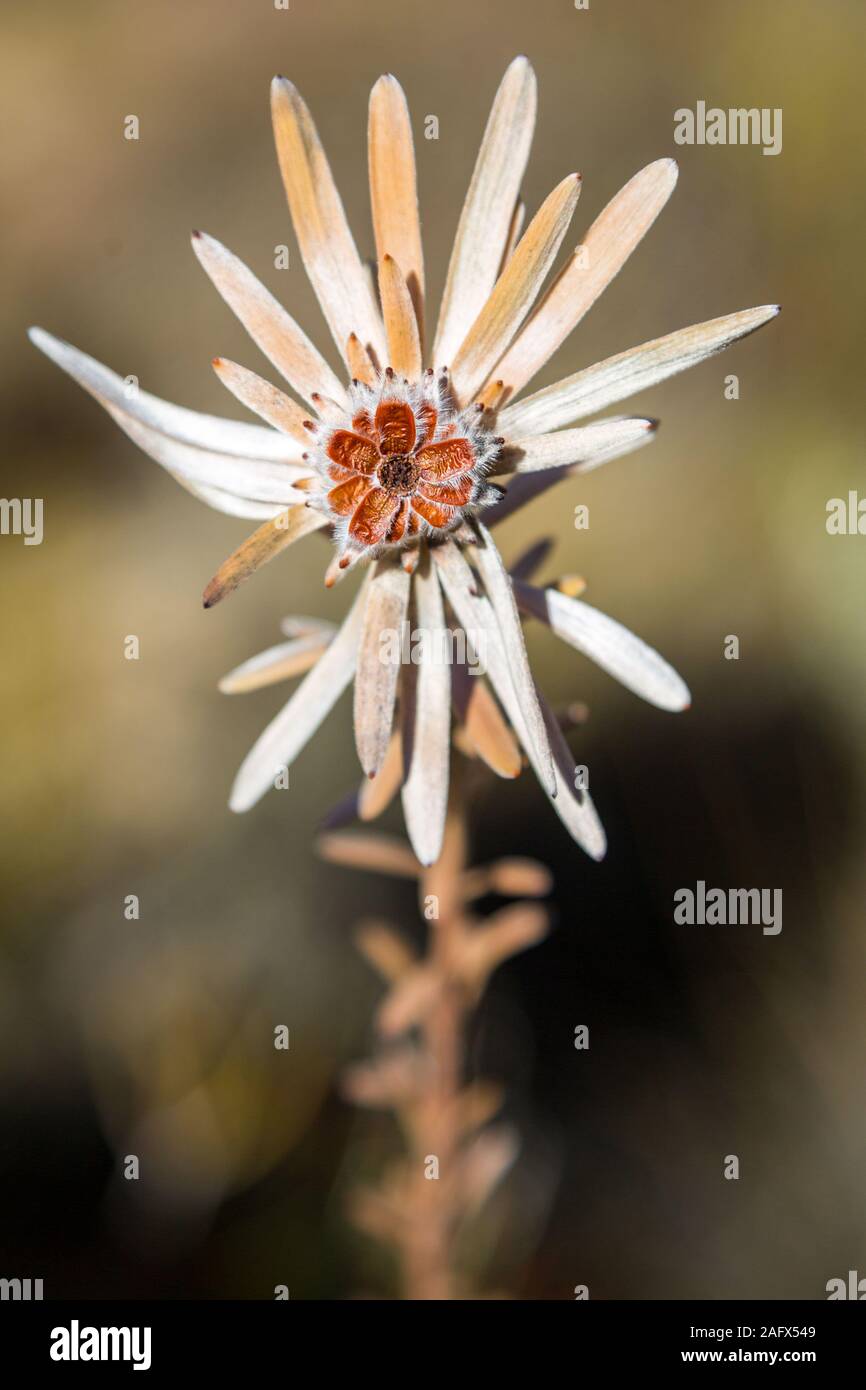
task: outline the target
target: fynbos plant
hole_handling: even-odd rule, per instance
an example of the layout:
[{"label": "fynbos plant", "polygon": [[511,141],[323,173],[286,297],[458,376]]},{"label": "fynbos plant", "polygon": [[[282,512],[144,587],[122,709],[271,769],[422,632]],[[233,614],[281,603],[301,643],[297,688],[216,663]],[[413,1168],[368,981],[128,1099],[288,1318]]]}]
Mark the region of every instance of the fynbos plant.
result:
[{"label": "fynbos plant", "polygon": [[[677,180],[676,163],[662,158],[636,174],[604,209],[558,274],[545,285],[579,199],[581,176],[569,173],[550,193],[521,236],[524,214],[520,193],[534,126],[537,84],[526,58],[512,62],[496,95],[459,223],[429,359],[425,345],[428,313],[410,117],[400,84],[386,75],[372,89],[369,116],[369,175],[378,271],[374,285],[359,256],[310,113],[293,84],[279,76],[272,84],[272,112],[278,158],[301,254],[349,379],[340,380],[295,321],[233,254],[209,235],[192,234],[201,266],[295,395],[220,357],[213,366],[229,391],[266,422],[266,428],[195,413],[134,390],[107,368],[38,328],[32,340],[97,398],[126,433],[191,492],[216,509],[263,523],[220,568],[205,590],[205,607],[214,606],[267,561],[310,532],[325,531],[336,548],[324,576],[329,587],[358,563],[367,570],[347,619],[336,632],[316,621],[229,678],[234,688],[306,672],[305,679],[250,752],[236,778],[229,804],[245,812],[274,784],[284,785],[288,767],[354,678],[354,723],[359,760],[369,779],[380,775],[387,759],[401,686],[402,799],[408,833],[420,862],[431,865],[440,853],[448,796],[451,704],[467,738],[502,776],[516,773],[515,736],[572,837],[596,860],[605,853],[605,836],[587,790],[576,785],[570,755],[529,670],[520,617],[529,613],[659,709],[682,710],[690,701],[685,684],[662,658],[610,618],[566,593],[538,588],[504,567],[491,531],[544,488],[652,441],[654,420],[617,416],[575,428],[575,423],[719,351],[774,317],[777,306],[762,306],[684,329],[599,363],[531,395],[517,399],[610,282],[663,208]],[[402,683],[400,660],[381,660],[383,631],[399,631],[407,619],[433,635],[447,626],[446,603],[465,632],[485,635],[485,680],[453,681],[444,663],[424,659]]]}]

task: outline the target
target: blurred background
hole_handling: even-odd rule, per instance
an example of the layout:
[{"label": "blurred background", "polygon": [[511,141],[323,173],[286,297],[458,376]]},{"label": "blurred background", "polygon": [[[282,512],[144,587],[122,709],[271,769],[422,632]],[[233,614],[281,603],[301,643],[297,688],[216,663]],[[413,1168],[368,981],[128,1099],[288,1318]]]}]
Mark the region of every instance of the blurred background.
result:
[{"label": "blurred background", "polygon": [[[276,639],[285,613],[340,616],[351,589],[322,590],[323,548],[313,539],[273,564],[220,609],[202,611],[201,588],[248,528],[204,508],[124,438],[105,414],[24,339],[36,322],[171,401],[241,418],[209,366],[218,353],[264,371],[260,357],[194,262],[187,235],[201,226],[246,259],[334,361],[330,340],[299,262],[272,149],[267,86],[275,70],[296,80],[314,112],[363,255],[373,248],[365,183],[366,96],[380,72],[398,74],[413,110],[431,301],[435,301],[490,102],[510,57],[526,51],[539,74],[539,123],[524,192],[530,210],[573,168],[584,176],[573,241],[635,170],[663,154],[680,159],[680,186],[652,232],[537,385],[663,332],[757,303],[782,302],[782,318],[739,347],[625,406],[663,419],[655,445],[544,495],[500,531],[506,559],[543,534],[558,542],[544,577],[575,570],[588,578],[588,598],[658,647],[690,682],[695,705],[677,718],[647,707],[540,629],[528,635],[534,668],[553,701],[586,700],[592,715],[576,741],[612,846],[601,867],[579,856],[529,774],[507,786],[481,779],[469,811],[474,859],[533,853],[554,871],[554,935],[496,975],[472,1039],[472,1070],[504,1080],[524,1148],[466,1256],[480,1283],[528,1299],[568,1299],[579,1282],[596,1298],[824,1298],[826,1280],[866,1266],[864,1056],[864,538],[826,534],[826,500],[866,488],[862,427],[864,6],[856,0],[730,0],[725,4],[497,0],[496,6],[331,0],[102,3],[4,5],[0,92],[8,135],[2,146],[4,496],[45,498],[45,543],[0,538],[4,575],[0,998],[0,1276],[43,1277],[46,1297],[268,1298],[283,1283],[295,1298],[394,1297],[394,1268],[346,1222],[346,1191],[401,1146],[389,1119],[354,1111],[338,1096],[340,1070],[368,1052],[379,984],[351,947],[351,926],[362,912],[384,913],[422,937],[412,886],[322,865],[310,847],[319,820],[358,776],[346,699],[292,770],[292,788],[238,819],[225,808],[233,772],[285,692],[225,698],[218,676]],[[673,925],[673,892],[701,878],[711,885],[783,888],[784,931]],[[783,148],[674,146],[674,110],[707,105],[783,108]],[[590,506],[590,531],[573,531],[575,503]],[[291,269],[274,270],[273,247],[290,245]],[[274,1051],[273,1028],[290,1027],[291,1051]],[[439,115],[439,141],[422,139],[425,115]],[[736,1153],[742,1177],[724,1181],[724,1155]],[[590,1026],[590,1051],[574,1051],[576,1025]],[[140,117],[140,141],[122,138],[126,115]],[[139,1182],[122,1178],[128,1153],[142,1162]],[[140,661],[123,659],[126,635],[140,637]],[[726,635],[739,636],[740,660],[723,659]],[[124,919],[126,895],[140,896],[140,920]],[[739,375],[739,400],[723,397],[726,374]]]}]

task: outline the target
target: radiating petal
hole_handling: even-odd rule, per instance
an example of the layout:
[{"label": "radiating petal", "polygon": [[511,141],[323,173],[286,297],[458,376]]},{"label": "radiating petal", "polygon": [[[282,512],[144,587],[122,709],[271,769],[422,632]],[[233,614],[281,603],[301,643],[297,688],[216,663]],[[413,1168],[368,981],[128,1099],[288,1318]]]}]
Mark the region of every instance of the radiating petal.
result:
[{"label": "radiating petal", "polygon": [[317,390],[345,403],[344,388],[306,334],[246,265],[217,240],[201,232],[192,235],[192,246],[199,261],[220,294],[241,322],[253,340],[297,393],[308,402]]},{"label": "radiating petal", "polygon": [[203,597],[204,608],[211,608],[235,590],[240,584],[277,555],[307,534],[326,525],[327,518],[304,506],[297,506],[289,509],[276,518],[266,522],[243,543],[222,565],[206,587]]},{"label": "radiating petal", "polygon": [[384,761],[378,774],[372,779],[364,777],[357,795],[357,818],[367,823],[381,815],[399,791],[403,778],[403,765],[402,738],[399,730],[395,729],[392,734]]},{"label": "radiating petal", "polygon": [[367,438],[346,430],[336,430],[331,436],[326,449],[327,456],[340,467],[354,473],[371,475],[379,464],[380,458],[376,446]]},{"label": "radiating petal", "polygon": [[396,692],[401,665],[401,646],[409,596],[410,578],[391,555],[375,564],[365,603],[358,654],[354,701],[354,724],[356,745],[362,768],[368,776],[375,776],[384,762],[393,727]]},{"label": "radiating petal", "polygon": [[779,314],[779,305],[765,305],[725,316],[682,329],[609,358],[569,377],[506,408],[499,418],[498,428],[509,435],[532,435],[558,429],[605,408],[701,362],[758,329]]},{"label": "radiating petal", "polygon": [[[455,545],[450,544],[435,548],[434,555],[447,597],[460,622],[469,633],[485,631],[487,668],[492,684],[542,784],[546,786],[547,770],[540,761],[509,674],[498,624],[488,599],[473,592],[472,571]],[[575,840],[595,859],[603,857],[606,846],[601,828],[587,793],[577,792],[560,771],[553,744],[556,795],[551,798],[551,804]],[[547,722],[546,710],[542,698],[538,696]],[[548,740],[553,739],[552,731],[548,728]]]},{"label": "radiating petal", "polygon": [[367,575],[348,615],[329,647],[280,712],[264,731],[244,761],[235,780],[229,804],[232,811],[243,812],[252,807],[273,784],[279,773],[288,767],[326,717],[351,681],[355,669],[363,608],[369,582]]},{"label": "radiating petal", "polygon": [[515,580],[515,592],[521,609],[544,622],[564,641],[587,656],[631,691],[658,708],[669,711],[680,711],[690,707],[691,697],[688,688],[680,676],[657,652],[619,623],[598,610],[577,599],[570,598],[554,589],[541,589]]},{"label": "radiating petal", "polygon": [[421,476],[424,481],[438,483],[471,469],[475,462],[474,450],[467,439],[457,438],[438,442],[420,449],[416,455],[416,461],[421,469]]},{"label": "radiating petal", "polygon": [[541,766],[544,770],[543,781],[550,795],[555,794],[555,782],[552,756],[529,662],[511,580],[488,528],[476,519],[475,524],[480,543],[476,548],[478,569],[501,631],[502,640],[514,687]]},{"label": "radiating petal", "polygon": [[480,312],[497,279],[532,140],[536,109],[536,80],[527,58],[518,56],[509,66],[496,94],[457,229],[442,300],[433,359],[438,366],[450,362]]},{"label": "radiating petal", "polygon": [[377,382],[377,372],[369,353],[355,333],[351,333],[347,341],[345,353],[346,362],[352,379],[360,381],[371,386]]},{"label": "radiating petal", "polygon": [[324,630],[308,633],[267,649],[242,663],[219,681],[218,687],[221,692],[227,694],[247,693],[305,673],[315,664],[331,641],[334,633]]},{"label": "radiating petal", "polygon": [[416,430],[414,414],[410,406],[404,402],[393,400],[386,400],[377,407],[375,415],[375,426],[378,436],[380,454],[386,455],[410,453],[415,446],[416,438]]},{"label": "radiating petal", "polygon": [[444,609],[438,576],[427,553],[422,559],[414,576],[415,617],[422,644],[420,664],[404,667],[402,706],[404,759],[406,770],[402,791],[402,801],[408,834],[416,855],[422,864],[431,865],[438,857],[441,849],[448,799],[449,770],[451,673],[448,661]]},{"label": "radiating petal", "polygon": [[420,376],[422,365],[421,345],[415,311],[403,271],[396,259],[386,252],[379,260],[379,288],[388,347],[388,362],[398,374],[414,381]]},{"label": "radiating petal", "polygon": [[273,462],[299,462],[301,451],[295,442],[269,428],[202,413],[167,402],[142,390],[83,352],[37,327],[29,329],[29,337],[35,345],[107,409],[116,408],[145,426],[201,449]]},{"label": "radiating petal", "polygon": [[521,754],[516,738],[507,724],[494,697],[480,674],[471,674],[465,665],[454,666],[453,695],[455,707],[462,724],[464,733],[474,751],[497,776],[509,779],[517,778],[522,768]]},{"label": "radiating petal", "polygon": [[219,379],[242,404],[265,420],[272,426],[306,447],[309,442],[309,435],[303,424],[307,416],[303,408],[283,392],[253,372],[231,361],[221,358],[213,358],[212,365]]},{"label": "radiating petal", "polygon": [[592,225],[583,242],[549,290],[505,355],[496,365],[496,373],[515,394],[530,380],[562,343],[617,274],[665,205],[676,183],[678,170],[675,161],[663,158],[648,166],[635,175],[611,201]]},{"label": "radiating petal", "polygon": [[274,514],[290,503],[306,500],[296,491],[292,483],[310,473],[307,466],[272,459],[300,457],[297,444],[272,430],[209,416],[169,404],[136,388],[129,388],[124,380],[98,362],[39,329],[30,332],[32,341],[101,403],[118,425],[144,451],[174,476],[187,490],[220,510],[248,516],[247,504],[268,503],[265,514]]},{"label": "radiating petal", "polygon": [[401,504],[400,499],[380,488],[374,487],[364,498],[351,519],[349,526],[349,534],[355,542],[363,546],[376,546],[384,540],[395,513]]},{"label": "radiating petal", "polygon": [[512,470],[518,473],[528,473],[574,465],[575,472],[586,472],[641,445],[646,435],[657,429],[657,422],[641,417],[617,417],[578,428],[532,437],[511,440],[503,450],[496,466],[496,472]]},{"label": "radiating petal", "polygon": [[[470,401],[480,389],[512,340],[533,304],[568,228],[580,192],[580,176],[574,173],[563,180],[548,196],[522,237],[495,286],[461,344],[451,366],[451,383],[457,398],[464,403]],[[511,377],[497,368],[496,376],[512,386]]]},{"label": "radiating petal", "polygon": [[226,492],[219,488],[193,483],[179,475],[174,474],[176,481],[192,495],[214,509],[227,515],[250,520],[265,520],[278,516],[284,509],[282,504],[255,501]]},{"label": "radiating petal", "polygon": [[[505,495],[485,512],[485,522],[491,529],[518,511],[544,492],[565,479],[585,471],[583,465],[577,464],[518,474],[509,480]],[[630,447],[631,452],[650,444],[657,436],[657,430],[651,429],[644,431]],[[604,459],[596,458],[591,466],[597,466]]]},{"label": "radiating petal", "polygon": [[519,241],[522,232],[525,219],[526,207],[522,198],[518,198],[515,204],[499,269],[500,276],[515,249]]},{"label": "radiating petal", "polygon": [[[369,172],[372,214],[378,260],[389,252],[401,267],[414,310],[419,341],[423,343],[424,329],[424,265],[417,192],[415,156],[408,106],[402,88],[395,77],[387,75],[380,78],[372,89],[369,108],[368,133]],[[392,356],[392,366],[399,369]]]},{"label": "radiating petal", "polygon": [[385,341],[380,314],[366,277],[326,157],[308,109],[294,85],[283,77],[276,77],[271,87],[271,107],[278,159],[295,230],[306,269],[340,353],[344,353],[349,335],[355,331],[366,349],[372,349],[379,363],[385,362]]}]

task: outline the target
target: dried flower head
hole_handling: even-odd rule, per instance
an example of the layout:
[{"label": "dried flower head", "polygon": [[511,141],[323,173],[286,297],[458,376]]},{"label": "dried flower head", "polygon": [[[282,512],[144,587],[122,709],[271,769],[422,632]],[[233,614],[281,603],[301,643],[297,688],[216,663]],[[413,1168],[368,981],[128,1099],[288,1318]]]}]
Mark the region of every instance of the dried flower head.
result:
[{"label": "dried flower head", "polygon": [[[612,280],[664,206],[677,180],[676,164],[663,158],[639,172],[610,202],[545,289],[580,193],[580,177],[571,173],[554,188],[524,231],[520,190],[534,127],[537,86],[527,59],[516,58],[496,95],[458,227],[429,363],[425,368],[425,283],[411,126],[404,94],[394,77],[382,77],[372,91],[369,118],[369,170],[379,292],[362,264],[312,118],[293,84],[277,77],[271,91],[277,154],[302,257],[350,381],[338,378],[300,327],[242,263],[215,239],[195,232],[193,250],[214,284],[299,400],[237,364],[217,357],[213,367],[232,394],[266,422],[265,427],[202,415],[129,390],[116,374],[39,329],[30,334],[37,345],[103,403],[127,434],[194,494],[216,509],[263,523],[220,568],[204,592],[208,608],[308,531],[327,530],[337,547],[325,575],[329,587],[358,561],[372,561],[348,617],[336,634],[325,623],[294,621],[289,641],[248,663],[224,682],[224,689],[249,688],[307,670],[306,678],[251,751],[237,777],[230,803],[239,812],[252,806],[298,753],[354,677],[356,742],[362,766],[371,779],[395,766],[413,849],[426,865],[439,855],[447,800],[451,702],[456,706],[462,747],[470,746],[504,777],[519,771],[517,738],[572,836],[596,859],[604,855],[605,837],[587,792],[574,786],[572,756],[529,671],[520,618],[532,614],[652,704],[674,711],[689,704],[687,687],[661,657],[611,619],[574,597],[575,585],[543,589],[529,583],[538,558],[530,555],[508,574],[490,530],[548,485],[649,443],[655,421],[617,416],[572,429],[576,422],[712,355],[775,316],[775,305],[747,310],[670,334],[597,364],[522,399],[516,399]],[[446,602],[464,635],[485,648],[485,681],[428,654],[415,668],[382,656],[382,636],[411,622],[428,635],[446,632]]]}]

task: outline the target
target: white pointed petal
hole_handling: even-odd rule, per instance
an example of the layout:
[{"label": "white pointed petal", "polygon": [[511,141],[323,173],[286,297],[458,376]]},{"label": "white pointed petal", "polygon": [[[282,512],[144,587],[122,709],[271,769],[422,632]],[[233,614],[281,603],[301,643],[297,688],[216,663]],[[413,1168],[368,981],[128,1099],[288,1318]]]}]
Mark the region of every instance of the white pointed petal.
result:
[{"label": "white pointed petal", "polygon": [[436,365],[448,365],[480,312],[497,279],[531,145],[536,109],[536,80],[527,58],[518,56],[509,66],[496,94],[458,226],[442,301],[433,359]]},{"label": "white pointed petal", "polygon": [[351,681],[355,670],[363,609],[369,583],[369,574],[364,580],[350,611],[330,645],[284,707],[265,729],[242,764],[234,783],[229,802],[230,809],[236,812],[248,811],[273,785],[279,773],[290,765],[324,720]]},{"label": "white pointed petal", "polygon": [[246,693],[304,673],[312,667],[330,643],[331,635],[323,632],[304,636],[271,647],[242,663],[219,681],[218,687],[221,692],[227,694]]},{"label": "white pointed petal", "polygon": [[395,258],[386,253],[380,258],[379,269],[380,296],[388,346],[388,361],[398,375],[414,380],[420,376],[422,367],[421,344],[416,313],[402,269]]},{"label": "white pointed petal", "polygon": [[[451,365],[452,386],[458,399],[465,403],[473,399],[513,338],[532,306],[568,228],[580,191],[580,176],[572,173],[550,193],[530,224],[462,343]],[[504,377],[498,369],[495,377]]]},{"label": "white pointed petal", "polygon": [[284,510],[283,504],[253,501],[225,491],[219,488],[193,483],[178,474],[174,474],[176,481],[192,495],[212,508],[227,515],[250,520],[265,520],[274,518]]},{"label": "white pointed petal", "polygon": [[301,406],[283,392],[253,372],[231,361],[221,358],[214,358],[212,364],[217,375],[223,384],[243,405],[267,421],[273,428],[289,435],[301,448],[302,454],[309,446],[310,437],[304,423],[309,415]]},{"label": "white pointed petal", "polygon": [[386,74],[377,81],[371,92],[368,125],[368,157],[372,214],[378,260],[390,253],[402,269],[414,309],[419,339],[423,345],[424,331],[424,265],[417,192],[416,166],[410,117],[405,95],[397,79]]},{"label": "white pointed petal", "polygon": [[575,786],[577,768],[574,757],[566,741],[560,725],[544,696],[538,693],[552,749],[556,771],[556,796],[552,803],[564,825],[575,840],[591,858],[599,862],[606,855],[607,841],[603,826],[588,791]]},{"label": "white pointed petal", "polygon": [[403,760],[401,735],[399,729],[395,728],[390,739],[387,753],[379,773],[372,779],[365,777],[361,779],[361,784],[356,797],[356,814],[358,821],[367,822],[376,819],[385,811],[399,791],[403,780]]},{"label": "white pointed petal", "polygon": [[542,779],[550,796],[555,794],[555,781],[552,755],[530,667],[511,579],[506,570],[490,533],[480,521],[475,521],[480,543],[476,548],[478,569],[500,628],[505,653],[518,701],[535,747],[539,763],[544,771]]},{"label": "white pointed petal", "polygon": [[320,618],[303,615],[292,615],[283,618],[280,623],[280,628],[286,637],[292,638],[320,634],[333,636],[337,629],[334,623]]},{"label": "white pointed petal", "polygon": [[[472,573],[465,559],[453,543],[437,548],[434,553],[446,595],[459,620],[468,634],[484,632],[488,675],[541,783],[545,786],[545,772],[537,753],[509,674],[498,624],[489,601],[486,597],[474,594]],[[606,846],[604,834],[587,793],[574,791],[572,774],[570,782],[559,767],[564,759],[543,698],[538,694],[554,762],[555,792],[550,798],[553,807],[571,835],[592,858],[603,858]]]},{"label": "white pointed petal", "polygon": [[[563,480],[597,466],[604,461],[604,457],[594,456],[592,463],[542,469],[518,474],[509,479],[504,497],[485,511],[486,524],[492,529],[540,495]],[[652,428],[643,430],[627,450],[617,449],[612,456],[634,451],[647,445],[657,438],[657,430]]]},{"label": "white pointed petal", "polygon": [[587,656],[632,692],[659,708],[668,711],[682,711],[691,705],[691,696],[686,684],[673,668],[653,649],[618,622],[580,600],[570,598],[554,589],[540,589],[517,581],[515,587],[518,603],[522,609],[548,624],[557,636]]},{"label": "white pointed petal", "polygon": [[410,577],[391,555],[375,563],[365,603],[359,648],[354,700],[354,721],[356,745],[362,768],[368,776],[375,776],[383,764],[392,732],[396,694],[401,662],[401,641],[409,597]]},{"label": "white pointed petal", "polygon": [[309,470],[302,466],[268,462],[221,453],[210,452],[171,438],[141,423],[115,406],[106,405],[107,411],[126,434],[147,454],[177,478],[212,487],[258,502],[304,505],[310,495],[293,487],[293,481],[309,475]]},{"label": "white pointed petal", "polygon": [[586,472],[643,444],[647,434],[653,432],[657,425],[655,421],[640,417],[618,417],[579,428],[537,436],[510,440],[500,457],[503,471],[510,466],[517,473],[532,473],[549,469],[573,466],[575,472]]},{"label": "white pointed petal", "polygon": [[721,317],[682,329],[609,358],[506,408],[499,418],[498,429],[507,434],[533,435],[559,429],[652,386],[703,361],[760,328],[779,313],[779,305],[765,305]]},{"label": "white pointed petal", "polygon": [[671,159],[661,159],[641,170],[614,197],[593,224],[583,241],[496,368],[496,372],[516,394],[530,380],[562,343],[617,274],[663,208],[675,186],[678,172],[676,163]]},{"label": "white pointed petal", "polygon": [[204,608],[211,608],[237,589],[239,585],[289,547],[306,536],[328,524],[327,518],[303,505],[297,505],[286,509],[274,519],[266,521],[254,532],[224,561],[206,587],[203,594]]},{"label": "white pointed petal", "polygon": [[299,462],[301,449],[298,444],[269,428],[197,412],[168,402],[127,384],[126,380],[98,361],[39,327],[29,329],[30,340],[57,365],[106,407],[113,405],[140,422],[173,438],[204,449],[274,462]]},{"label": "white pointed petal", "polygon": [[199,261],[220,294],[239,319],[253,340],[291,386],[303,399],[310,401],[313,393],[319,391],[345,402],[345,393],[341,384],[324,359],[297,323],[243,262],[216,239],[197,231],[192,238],[193,249]]},{"label": "white pointed petal", "polygon": [[448,799],[450,732],[451,674],[446,655],[444,607],[438,577],[428,555],[423,558],[414,576],[415,616],[424,646],[419,666],[405,667],[402,697],[406,770],[402,791],[402,802],[409,839],[421,864],[430,865],[440,856]]},{"label": "white pointed petal", "polygon": [[88,356],[40,331],[31,330],[32,341],[99,401],[119,426],[141,448],[192,492],[222,510],[237,513],[224,493],[248,503],[274,503],[274,513],[288,504],[305,502],[305,495],[292,487],[293,482],[310,471],[298,463],[271,461],[274,456],[242,456],[235,447],[247,441],[262,455],[261,435],[280,442],[283,452],[298,456],[298,446],[275,432],[206,416],[171,405],[137,389],[128,394],[124,380]]},{"label": "white pointed petal", "polygon": [[372,348],[380,364],[385,361],[385,340],[381,317],[360,260],[332,174],[309,110],[294,85],[283,77],[274,78],[271,89],[271,108],[278,160],[296,234],[304,264],[340,353],[344,355],[349,334],[356,333],[365,347]]}]

